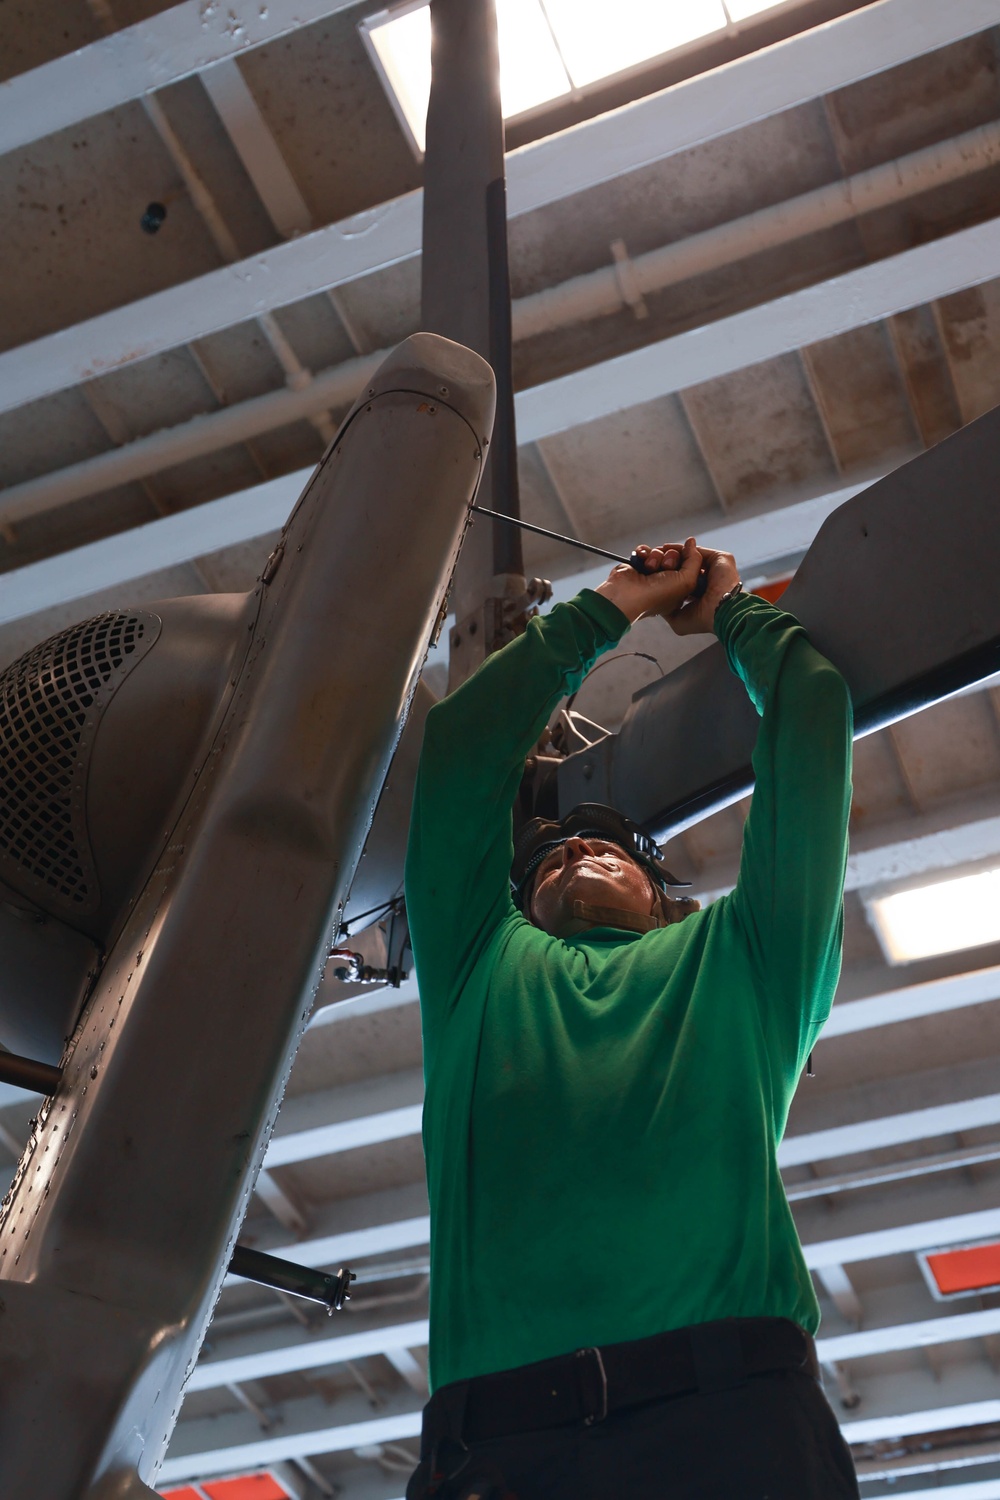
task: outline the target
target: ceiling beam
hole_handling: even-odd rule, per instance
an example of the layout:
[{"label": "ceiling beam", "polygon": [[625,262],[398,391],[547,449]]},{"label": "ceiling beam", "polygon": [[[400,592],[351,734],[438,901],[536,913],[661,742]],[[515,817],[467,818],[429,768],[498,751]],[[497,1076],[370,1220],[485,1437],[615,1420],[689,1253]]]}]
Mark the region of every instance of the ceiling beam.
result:
[{"label": "ceiling beam", "polygon": [[[539,440],[804,348],[994,278],[1000,258],[1000,219],[994,219],[676,335],[519,392],[514,400],[521,443]],[[150,476],[173,465],[330,408],[349,406],[380,356],[374,353],[322,371],[300,389],[281,387],[234,406],[208,412],[52,472],[5,488],[0,494],[0,519],[8,525],[108,488]],[[0,393],[6,383],[8,409],[25,401],[24,367],[38,355],[39,343],[0,356]]]},{"label": "ceiling beam", "polygon": [[372,1417],[370,1402],[360,1393],[338,1398],[332,1405],[316,1397],[286,1403],[278,1409],[274,1434],[261,1438],[255,1420],[246,1412],[182,1421],[175,1430],[168,1454],[158,1477],[158,1484],[264,1467],[273,1463],[414,1438],[420,1434],[421,1408],[412,1390],[387,1397],[380,1413]]},{"label": "ceiling beam", "polygon": [[[989,1399],[927,1409],[917,1409],[881,1417],[841,1422],[841,1428],[844,1436],[850,1444],[871,1443],[920,1434],[964,1428],[971,1428],[1000,1421],[1000,1398]],[[976,1485],[948,1487],[954,1493],[975,1497]],[[937,1500],[943,1491],[936,1488],[930,1491],[920,1490],[920,1494],[930,1494]]]},{"label": "ceiling beam", "polygon": [[812,1270],[831,1265],[841,1266],[903,1253],[909,1253],[984,1239],[1000,1233],[1000,1206],[986,1209],[908,1224],[894,1225],[822,1241],[811,1241],[802,1245],[806,1265]]},{"label": "ceiling beam", "polygon": [[[413,1068],[329,1090],[291,1097],[284,1102],[263,1162],[268,1170],[421,1133],[424,1094],[422,1070]],[[1000,1092],[955,1099],[917,1109],[864,1118],[830,1128],[785,1136],[778,1148],[778,1166],[788,1168],[1000,1124]],[[974,1082],[967,1074],[955,1080],[950,1073],[945,1081],[957,1090]]]},{"label": "ceiling beam", "polygon": [[310,1332],[299,1330],[299,1337],[281,1345],[235,1356],[209,1359],[197,1364],[185,1388],[185,1393],[221,1387],[230,1384],[319,1368],[343,1362],[428,1345],[429,1321],[424,1318],[353,1333],[342,1333],[326,1338],[318,1338]]},{"label": "ceiling beam", "polygon": [[518,393],[516,407],[518,438],[523,443],[536,441],[812,345],[995,278],[1000,260],[1000,220],[995,219],[834,277],[728,317],[722,318]]},{"label": "ceiling beam", "polygon": [[287,240],[308,232],[313,228],[311,213],[236,60],[231,58],[224,60],[201,74],[201,80],[276,230]]},{"label": "ceiling beam", "polygon": [[817,1340],[818,1357],[822,1363],[854,1360],[914,1348],[920,1348],[967,1339],[982,1338],[1000,1333],[1000,1308],[989,1308],[972,1312],[941,1316],[916,1322],[867,1329]]},{"label": "ceiling beam", "polygon": [[[34,615],[76,599],[126,585],[154,571],[180,565],[215,552],[273,534],[280,529],[314,470],[305,468],[5,573],[0,599],[0,624]],[[858,484],[790,505],[784,505],[701,532],[704,544],[736,552],[745,570],[808,547],[823,521],[833,510],[867,486]],[[557,602],[604,580],[607,568],[581,571],[559,581],[554,588]]]},{"label": "ceiling beam", "polygon": [[[711,139],[967,37],[996,23],[995,7],[986,0],[884,0],[673,87],[552,139],[547,159],[524,174],[522,212],[550,200],[549,193],[564,196]],[[353,7],[357,0],[235,0],[223,7],[190,0],[0,84],[0,155],[235,58],[253,48]],[[585,128],[590,133],[586,145],[577,138]]]},{"label": "ceiling beam", "polygon": [[[282,1333],[280,1343],[272,1332],[259,1348],[232,1355],[223,1355],[198,1362],[185,1389],[185,1393],[224,1387],[229,1384],[323,1368],[350,1360],[427,1346],[430,1322],[424,1318],[323,1338],[303,1329]],[[990,1308],[877,1327],[816,1339],[820,1363],[841,1362],[1000,1334],[1000,1308]]]},{"label": "ceiling beam", "polygon": [[228,0],[225,5],[205,4],[203,0],[189,0],[0,83],[0,154],[7,153],[170,85],[307,25],[353,7],[357,0],[267,0]]},{"label": "ceiling beam", "polygon": [[784,1137],[778,1149],[779,1167],[791,1167],[894,1146],[994,1125],[1000,1123],[1000,1093],[954,1101],[941,1105],[863,1120],[828,1129]]},{"label": "ceiling beam", "polygon": [[[388,1398],[384,1411],[372,1418],[367,1402],[352,1395],[338,1399],[332,1408],[314,1397],[281,1405],[273,1434],[263,1438],[246,1412],[182,1421],[176,1429],[170,1452],[158,1476],[160,1484],[263,1466],[277,1462],[416,1437],[420,1430],[421,1413],[410,1392]],[[848,1443],[859,1444],[955,1428],[978,1426],[1000,1420],[1000,1399],[993,1397],[890,1410],[874,1417],[841,1421],[841,1428]],[[983,1387],[983,1372],[970,1366],[964,1366],[942,1383],[955,1392]]]},{"label": "ceiling beam", "polygon": [[315,1094],[294,1097],[285,1101],[265,1156],[265,1166],[269,1169],[421,1133],[423,1102],[423,1078],[421,1069],[413,1069]]},{"label": "ceiling beam", "polygon": [[[426,1246],[429,1242],[429,1213],[412,1212],[415,1197],[427,1198],[422,1184],[328,1205],[329,1231],[317,1224],[308,1239],[283,1244],[265,1243],[263,1234],[259,1247],[306,1265],[319,1267],[343,1264],[389,1252]],[[829,1239],[810,1239],[802,1246],[809,1269],[840,1265],[987,1238],[1000,1232],[1000,1206],[983,1210],[937,1214],[909,1224],[888,1224]],[[954,1204],[971,1201],[964,1189],[962,1194],[937,1194],[936,1202]],[[888,1194],[880,1201],[879,1210],[884,1216],[895,1206]],[[397,1201],[401,1207],[405,1198],[405,1216],[392,1211]]]},{"label": "ceiling beam", "polygon": [[[880,0],[837,20],[512,153],[507,166],[509,212],[516,217],[916,57],[996,24],[992,0]],[[0,355],[0,410],[6,410],[212,333],[419,254],[423,196],[416,191],[343,221]],[[123,83],[124,102],[163,84],[149,81],[148,69],[171,57],[171,43],[159,31],[192,38],[192,67],[185,60],[180,77],[252,45],[260,9],[242,2],[217,12],[224,41],[217,57],[199,19],[202,6],[193,1],[0,85],[0,152],[35,138],[46,119],[54,130],[112,105],[93,83],[75,84],[75,76],[114,74],[124,58],[123,78],[131,80],[130,59],[142,58],[133,82]],[[280,33],[288,28],[289,4],[279,4],[268,13]],[[230,31],[240,33],[242,9],[250,14],[240,46],[233,46]],[[315,4],[295,13],[308,22],[321,7]],[[83,115],[74,114],[76,97],[89,101]],[[328,13],[342,8],[327,0]]]},{"label": "ceiling beam", "polygon": [[991,966],[920,983],[886,990],[848,1001],[837,1001],[823,1032],[825,1039],[983,1003],[1000,999],[1000,966]]},{"label": "ceiling beam", "polygon": [[[845,881],[845,891],[862,890],[940,871],[943,875],[950,870],[1000,855],[1000,815],[996,791],[973,793],[929,813],[916,814],[853,831]],[[728,858],[706,866],[696,876],[691,890],[705,905],[732,890],[737,876],[737,860]],[[879,1024],[860,1011],[844,1024],[853,1029],[862,1029],[861,1024]]]},{"label": "ceiling beam", "polygon": [[895,1500],[927,1500],[928,1495],[933,1500],[1000,1500],[1000,1477],[984,1480],[974,1480],[964,1483],[935,1486],[931,1492],[925,1486],[918,1489],[900,1490],[893,1487],[892,1494]]},{"label": "ceiling beam", "polygon": [[[404,1249],[421,1248],[429,1245],[429,1212],[426,1185],[422,1181],[402,1187],[361,1194],[349,1199],[334,1200],[314,1208],[309,1238],[290,1241],[282,1236],[277,1225],[261,1226],[255,1242],[257,1248],[304,1265],[320,1267],[349,1263]],[[229,1276],[226,1284],[237,1284],[238,1278]]]}]

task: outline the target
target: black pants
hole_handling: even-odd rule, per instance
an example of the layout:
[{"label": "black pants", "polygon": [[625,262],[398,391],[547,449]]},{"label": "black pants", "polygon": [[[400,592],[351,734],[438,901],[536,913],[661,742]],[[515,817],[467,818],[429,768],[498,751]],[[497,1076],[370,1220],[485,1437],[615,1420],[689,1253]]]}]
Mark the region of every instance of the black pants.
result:
[{"label": "black pants", "polygon": [[[850,1453],[821,1387],[809,1373],[784,1370],[750,1377],[742,1386],[717,1392],[687,1394],[612,1413],[602,1423],[492,1439],[472,1445],[467,1455],[457,1451],[450,1467],[462,1467],[432,1500],[581,1500],[858,1500],[859,1492]],[[408,1491],[408,1500],[421,1500],[426,1491],[417,1474]]]}]

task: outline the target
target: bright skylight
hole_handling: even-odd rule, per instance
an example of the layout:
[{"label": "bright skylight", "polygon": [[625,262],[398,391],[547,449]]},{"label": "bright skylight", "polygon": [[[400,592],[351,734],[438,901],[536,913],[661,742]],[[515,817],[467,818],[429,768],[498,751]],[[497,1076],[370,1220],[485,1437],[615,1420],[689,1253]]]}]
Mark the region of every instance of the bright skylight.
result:
[{"label": "bright skylight", "polygon": [[1000,940],[1000,869],[993,869],[969,876],[947,879],[910,890],[870,900],[869,909],[890,962],[901,963],[938,954],[943,954]]},{"label": "bright skylight", "polygon": [[544,0],[546,12],[574,85],[581,87],[726,27],[727,17],[721,0],[684,0],[680,3],[663,0]]},{"label": "bright skylight", "polygon": [[[503,110],[509,118],[665,53],[774,6],[773,0],[634,0],[497,0]],[[428,3],[399,5],[371,16],[361,23],[362,32],[377,58],[401,121],[422,153],[425,142],[425,125],[430,86],[430,20]]]}]

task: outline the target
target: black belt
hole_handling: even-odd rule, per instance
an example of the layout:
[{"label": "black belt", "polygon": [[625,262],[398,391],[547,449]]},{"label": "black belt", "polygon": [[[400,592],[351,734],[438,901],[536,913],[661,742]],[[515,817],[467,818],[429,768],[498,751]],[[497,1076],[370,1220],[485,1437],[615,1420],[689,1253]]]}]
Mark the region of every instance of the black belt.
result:
[{"label": "black belt", "polygon": [[710,1393],[742,1385],[748,1377],[790,1369],[820,1378],[812,1337],[789,1319],[762,1317],[716,1321],[687,1327],[639,1340],[591,1348],[513,1369],[456,1382],[437,1389],[423,1410],[422,1450],[425,1459],[445,1438],[464,1445],[507,1435],[599,1422],[617,1410],[687,1393]]}]

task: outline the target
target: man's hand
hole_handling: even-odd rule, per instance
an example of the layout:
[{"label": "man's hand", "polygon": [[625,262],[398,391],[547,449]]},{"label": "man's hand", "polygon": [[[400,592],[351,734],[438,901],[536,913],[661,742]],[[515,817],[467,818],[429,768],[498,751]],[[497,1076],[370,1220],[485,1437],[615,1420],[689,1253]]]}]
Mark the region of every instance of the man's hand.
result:
[{"label": "man's hand", "polygon": [[641,616],[660,615],[673,624],[674,616],[691,594],[698,580],[702,567],[702,556],[692,536],[682,544],[664,543],[654,548],[643,545],[635,550],[643,556],[646,570],[643,574],[628,565],[617,565],[596,591],[611,600],[633,624]]},{"label": "man's hand", "polygon": [[689,598],[670,614],[666,618],[672,630],[679,635],[699,633],[713,633],[715,612],[720,600],[741,581],[733,554],[703,547],[699,549],[706,575],[706,585],[704,593],[700,599]]}]

